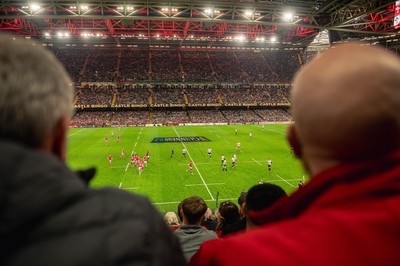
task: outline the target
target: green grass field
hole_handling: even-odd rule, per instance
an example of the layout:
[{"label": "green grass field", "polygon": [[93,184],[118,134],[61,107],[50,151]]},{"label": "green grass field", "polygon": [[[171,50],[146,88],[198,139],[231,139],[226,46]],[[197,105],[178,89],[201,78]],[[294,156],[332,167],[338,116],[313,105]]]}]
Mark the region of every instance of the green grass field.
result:
[{"label": "green grass field", "polygon": [[[216,197],[219,191],[219,201],[230,199],[236,203],[240,192],[248,189],[260,181],[278,184],[289,193],[296,189],[298,183],[305,175],[299,162],[291,155],[290,148],[285,139],[286,124],[267,124],[264,129],[259,125],[192,126],[162,127],[132,127],[110,128],[81,128],[71,129],[69,133],[68,164],[74,169],[81,169],[93,166],[97,167],[97,175],[91,183],[92,187],[112,186],[148,196],[158,209],[162,212],[175,211],[179,202],[190,195],[199,195],[205,199],[210,207],[214,210]],[[138,174],[137,168],[127,168],[131,153],[134,151],[141,157],[145,155],[147,149],[150,154],[150,159],[142,174]],[[210,142],[186,142],[150,143],[156,137],[176,137],[201,136],[208,138]],[[221,165],[221,157],[223,153],[227,160],[228,171],[223,173]],[[235,152],[238,158],[236,168],[231,169],[231,159]],[[190,160],[194,162],[193,175],[186,171]],[[272,171],[268,173],[267,164],[268,157],[272,160]],[[181,158],[181,152],[184,144],[187,150],[186,158]],[[110,153],[113,157],[113,166],[109,166],[107,158]],[[207,158],[207,151],[208,147],[212,148],[212,158]],[[125,159],[121,158],[121,148],[125,148]],[[239,140],[241,144],[241,151],[237,151],[236,144]],[[118,134],[122,138],[119,145],[116,140]],[[175,157],[170,157],[172,147],[175,151]],[[109,136],[109,146],[105,142],[105,136]],[[248,136],[251,131],[253,135],[253,140]],[[235,136],[235,128],[239,130]]]}]

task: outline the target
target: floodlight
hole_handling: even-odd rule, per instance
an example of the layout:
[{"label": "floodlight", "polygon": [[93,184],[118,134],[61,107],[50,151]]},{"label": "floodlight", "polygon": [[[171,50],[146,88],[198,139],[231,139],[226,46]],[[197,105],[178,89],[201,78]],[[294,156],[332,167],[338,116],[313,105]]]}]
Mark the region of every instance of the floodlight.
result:
[{"label": "floodlight", "polygon": [[206,8],[205,13],[209,15],[212,14],[212,10],[211,9],[207,9]]},{"label": "floodlight", "polygon": [[270,40],[272,43],[275,43],[277,40],[275,36],[272,36]]},{"label": "floodlight", "polygon": [[247,17],[251,17],[253,14],[253,12],[251,11],[246,11],[245,14]]},{"label": "floodlight", "polygon": [[37,4],[37,3],[34,3],[30,4],[30,7],[32,11],[36,11],[40,9],[41,8],[40,5]]},{"label": "floodlight", "polygon": [[45,36],[49,36],[51,35],[47,32],[45,32],[44,34]]},{"label": "floodlight", "polygon": [[82,5],[80,6],[81,10],[87,10],[90,8],[86,5]]},{"label": "floodlight", "polygon": [[243,35],[238,35],[238,37],[237,35],[235,39],[239,41],[239,42],[243,42],[245,40],[245,36]]},{"label": "floodlight", "polygon": [[57,35],[58,37],[62,37],[63,36],[62,32],[58,32]]},{"label": "floodlight", "polygon": [[284,14],[284,18],[288,20],[292,20],[293,18],[293,14],[290,12]]},{"label": "floodlight", "polygon": [[127,6],[127,10],[129,11],[133,11],[134,9],[134,7],[132,6]]}]

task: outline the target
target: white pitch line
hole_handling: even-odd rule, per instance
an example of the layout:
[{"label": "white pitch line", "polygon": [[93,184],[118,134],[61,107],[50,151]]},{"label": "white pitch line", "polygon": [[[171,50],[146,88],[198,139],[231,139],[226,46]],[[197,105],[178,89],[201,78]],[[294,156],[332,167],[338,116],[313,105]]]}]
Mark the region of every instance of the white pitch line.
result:
[{"label": "white pitch line", "polygon": [[[226,183],[209,183],[207,184],[208,186],[213,185],[221,185]],[[187,186],[203,186],[203,184],[186,184],[188,185],[184,185]]]},{"label": "white pitch line", "polygon": [[119,187],[120,189],[122,186],[122,184],[125,177],[128,169],[129,167],[129,163],[128,161],[126,168],[125,167],[125,172],[121,180]]},{"label": "white pitch line", "polygon": [[[218,134],[215,135],[220,139],[222,139],[222,137]],[[231,143],[225,139],[222,140],[226,141],[224,142]]]},{"label": "white pitch line", "polygon": [[[128,162],[126,168],[125,167],[125,172],[121,180],[119,187],[120,189],[122,186],[122,184],[125,177],[130,164],[130,162]],[[139,135],[137,139],[138,140],[140,136],[143,129],[142,127],[141,130],[139,133]],[[137,144],[137,141],[134,145],[135,148]],[[134,152],[134,151],[133,149],[131,155],[132,156]]]},{"label": "white pitch line", "polygon": [[[199,165],[207,165],[210,163],[196,163]],[[188,164],[177,164],[180,166],[186,165]]]},{"label": "white pitch line", "polygon": [[[209,194],[212,200],[214,200],[214,198],[202,176],[195,163],[188,150],[183,142],[181,140],[181,143],[186,150],[189,157],[193,163],[194,166],[201,179]],[[178,137],[180,138],[180,136],[175,127],[173,127],[174,130]]]},{"label": "white pitch line", "polygon": [[69,137],[78,133],[82,131],[82,130],[86,130],[85,129],[84,127],[83,129],[81,129],[73,133],[68,135],[68,137]]},{"label": "white pitch line", "polygon": [[283,135],[284,135],[286,134],[278,131],[277,131],[267,128],[266,128],[267,130]]},{"label": "white pitch line", "polygon": [[261,163],[253,158],[251,158],[252,160],[260,165],[263,165]]},{"label": "white pitch line", "polygon": [[135,189],[139,189],[142,187],[131,187],[129,188],[121,188],[124,189],[128,190],[133,189],[131,190]]},{"label": "white pitch line", "polygon": [[278,175],[275,175],[283,181],[290,185],[292,187],[296,187],[294,186],[290,183],[288,182],[284,179]]},{"label": "white pitch line", "polygon": [[[178,201],[176,202],[163,202],[153,203],[151,204],[158,205],[163,205],[174,204],[178,204],[182,202]],[[219,199],[220,203],[222,201],[233,200],[237,200],[237,198],[228,198],[226,199]],[[213,200],[203,200],[207,202],[214,201],[215,201],[215,199],[211,199]]]}]

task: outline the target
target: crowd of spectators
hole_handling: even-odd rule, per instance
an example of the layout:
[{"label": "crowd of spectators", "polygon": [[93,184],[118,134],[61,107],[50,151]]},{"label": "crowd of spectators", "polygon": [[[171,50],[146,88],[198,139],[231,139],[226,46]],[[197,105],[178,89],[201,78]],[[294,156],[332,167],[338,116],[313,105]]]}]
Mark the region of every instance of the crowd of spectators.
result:
[{"label": "crowd of spectators", "polygon": [[65,49],[59,49],[53,51],[65,66],[75,82],[124,82],[128,83],[147,82],[159,83],[168,82],[195,82],[211,83],[215,82],[226,83],[288,83],[300,66],[316,56],[317,52],[309,52],[305,51],[300,54],[298,51],[273,51],[258,53],[251,51],[236,52],[230,51],[189,51],[155,50],[85,49],[75,50]]},{"label": "crowd of spectators", "polygon": [[155,111],[157,112],[152,112],[152,124],[159,124],[168,125],[179,124],[190,123],[190,118],[187,113],[186,111]]},{"label": "crowd of spectators", "polygon": [[223,115],[219,110],[192,110],[188,112],[189,114],[190,119],[192,123],[226,123],[227,121],[225,117]]},{"label": "crowd of spectators", "polygon": [[273,109],[258,109],[254,111],[257,115],[261,117],[263,121],[270,122],[283,122],[290,121],[293,119],[291,114],[287,111],[283,109],[277,109],[279,110]]},{"label": "crowd of spectators", "polygon": [[113,49],[107,49],[102,50],[92,50],[88,57],[86,66],[83,73],[82,81],[91,82],[110,82],[117,81],[118,72],[117,71],[117,66],[118,58],[121,52],[117,50]]},{"label": "crowd of spectators", "polygon": [[222,101],[225,104],[234,104],[239,105],[243,103],[252,103],[255,101],[252,99],[251,90],[248,88],[238,87],[235,87],[231,88],[222,88],[218,90],[219,94],[221,95]]},{"label": "crowd of spectators", "polygon": [[211,63],[207,55],[207,52],[195,51],[197,52],[183,51],[181,53],[181,61],[183,68],[184,73],[184,77],[183,81],[188,82],[210,82],[214,81],[212,73]]},{"label": "crowd of spectators", "polygon": [[60,49],[55,51],[56,55],[65,67],[67,71],[71,77],[75,82],[79,82],[82,76],[83,69],[85,61],[91,50],[86,50],[64,49]]},{"label": "crowd of spectators", "polygon": [[305,50],[300,54],[302,62],[303,65],[310,61],[318,55],[320,53],[317,51],[309,51]]},{"label": "crowd of spectators", "polygon": [[235,54],[231,52],[209,52],[209,53],[215,73],[216,77],[219,82],[241,82],[246,81],[244,73],[239,64],[239,62]]},{"label": "crowd of spectators", "polygon": [[123,51],[121,57],[118,78],[119,81],[128,82],[141,82],[149,80],[149,50],[129,50],[127,51]]},{"label": "crowd of spectators", "polygon": [[220,103],[220,100],[219,95],[217,91],[214,87],[215,86],[197,86],[199,87],[195,87],[185,90],[185,93],[187,97],[189,105],[190,104],[216,104]]},{"label": "crowd of spectators", "polygon": [[297,51],[275,51],[271,52],[262,54],[271,67],[273,72],[272,80],[270,79],[271,82],[284,83],[290,83],[293,78],[296,71],[300,68],[300,64]]},{"label": "crowd of spectators", "polygon": [[251,93],[255,103],[259,104],[263,104],[267,103],[272,104],[285,104],[289,103],[289,99],[290,99],[289,95],[290,91],[290,86],[284,85],[255,85],[253,90],[251,90]]},{"label": "crowd of spectators", "polygon": [[190,261],[194,254],[197,252],[204,242],[213,239],[224,238],[237,232],[256,227],[256,221],[252,220],[257,216],[282,198],[287,197],[286,193],[280,186],[268,183],[260,183],[250,188],[248,192],[245,191],[241,192],[238,198],[238,205],[229,199],[221,202],[214,212],[208,207],[206,202],[200,196],[192,196],[184,199],[177,205],[177,213],[169,211],[164,216],[164,221],[178,238],[183,252],[187,261]]},{"label": "crowd of spectators", "polygon": [[183,82],[179,59],[177,51],[162,51],[153,50],[151,53],[152,70],[151,81],[154,82]]},{"label": "crowd of spectators", "polygon": [[176,86],[170,86],[170,88],[164,86],[160,86],[156,85],[152,90],[152,103],[155,104],[161,104],[165,105],[172,104],[185,104],[185,101],[183,89],[175,87]]},{"label": "crowd of spectators", "polygon": [[166,109],[149,111],[145,110],[137,111],[126,110],[110,111],[80,111],[72,118],[71,126],[81,127],[82,126],[90,126],[101,127],[113,125],[129,126],[133,126],[149,124],[156,124],[169,125],[176,124],[199,123],[250,123],[273,122],[285,122],[293,120],[291,115],[286,109],[259,109],[251,110],[247,109],[221,110],[189,110],[185,111],[167,110]]},{"label": "crowd of spectators", "polygon": [[111,126],[111,119],[113,115],[113,113],[112,112],[102,111],[79,111],[73,117],[71,122],[71,126],[80,127],[102,127]]},{"label": "crowd of spectators", "polygon": [[149,102],[150,92],[148,88],[142,87],[135,87],[131,85],[125,85],[121,86],[118,86],[116,92],[116,105],[138,104],[148,104]]},{"label": "crowd of spectators", "polygon": [[77,96],[77,100],[75,104],[76,105],[78,106],[83,105],[104,105],[111,106],[112,100],[115,94],[115,87],[111,85],[92,85],[90,86],[83,87],[81,88],[77,88],[76,92]]},{"label": "crowd of spectators", "polygon": [[229,123],[254,123],[261,122],[261,117],[251,110],[242,109],[240,110],[226,110],[222,111],[226,119]]},{"label": "crowd of spectators", "polygon": [[236,54],[239,60],[241,68],[247,73],[248,80],[250,83],[257,82],[263,82],[271,80],[272,74],[266,63],[262,57],[260,53],[248,52],[236,52]]},{"label": "crowd of spectators", "polygon": [[119,111],[113,113],[112,124],[113,125],[129,126],[142,125],[149,124],[149,112],[147,111]]}]

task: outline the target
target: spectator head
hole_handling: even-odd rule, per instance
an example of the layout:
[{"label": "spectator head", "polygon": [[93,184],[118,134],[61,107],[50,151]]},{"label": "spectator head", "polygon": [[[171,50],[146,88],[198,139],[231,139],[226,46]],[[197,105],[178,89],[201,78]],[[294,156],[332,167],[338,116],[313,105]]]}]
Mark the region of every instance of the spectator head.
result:
[{"label": "spectator head", "polygon": [[66,134],[72,112],[72,104],[74,93],[71,80],[61,64],[51,52],[31,41],[7,35],[1,34],[0,39],[0,124],[0,137],[4,139],[14,141],[31,148],[53,153],[61,159],[65,161],[65,154]]},{"label": "spectator head", "polygon": [[371,46],[361,46],[357,43],[350,43],[329,50],[306,65],[296,75],[292,92],[292,110],[295,122],[288,130],[288,139],[296,154],[302,161],[307,170],[312,176],[326,169],[342,163],[377,158],[400,148],[400,118],[399,114],[400,106],[400,62],[396,56],[379,47]]},{"label": "spectator head", "polygon": [[244,204],[246,201],[247,192],[246,191],[242,191],[239,197],[238,198],[239,212],[241,217],[244,217],[245,215],[243,211]]},{"label": "spectator head", "polygon": [[167,212],[164,216],[164,222],[169,226],[175,226],[179,225],[179,222],[177,216],[175,212]]},{"label": "spectator head", "polygon": [[205,215],[204,220],[208,220],[211,219],[213,214],[211,209],[209,208],[207,208]]},{"label": "spectator head", "polygon": [[247,216],[247,228],[253,227],[253,225],[257,222],[252,220],[252,214],[257,214],[258,211],[261,211],[266,209],[273,205],[276,201],[283,197],[287,196],[286,192],[279,186],[273,184],[267,183],[262,184],[258,184],[254,186],[249,190],[247,194],[246,201],[244,209]]},{"label": "spectator head", "polygon": [[221,202],[220,206],[219,206],[217,218],[218,218],[218,225],[216,230],[221,230],[224,228],[229,224],[235,223],[236,222],[240,219],[239,210],[237,206],[231,201],[223,201],[225,202]]},{"label": "spectator head", "polygon": [[197,196],[192,196],[187,198],[182,201],[182,213],[184,224],[199,224],[203,221],[204,217],[205,212],[206,213],[207,209],[207,205],[203,199],[201,197]]},{"label": "spectator head", "polygon": [[177,209],[177,211],[179,218],[180,223],[183,223],[182,209],[182,205],[183,201],[182,201],[178,204]]}]

